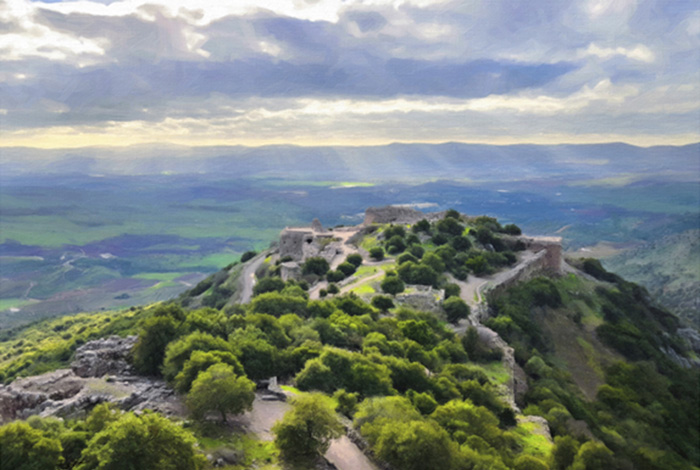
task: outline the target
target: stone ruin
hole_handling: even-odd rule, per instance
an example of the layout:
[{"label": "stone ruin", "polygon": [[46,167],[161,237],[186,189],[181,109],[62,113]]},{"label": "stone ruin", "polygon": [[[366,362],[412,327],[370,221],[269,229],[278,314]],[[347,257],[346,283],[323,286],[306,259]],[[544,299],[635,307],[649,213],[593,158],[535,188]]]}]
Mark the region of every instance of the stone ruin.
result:
[{"label": "stone ruin", "polygon": [[278,247],[280,259],[289,259],[281,264],[280,274],[283,280],[296,279],[302,275],[300,265],[310,257],[322,257],[330,263],[338,254],[342,253],[341,241],[337,240],[332,231],[324,229],[322,225],[318,219],[314,219],[310,227],[287,227],[281,232]]},{"label": "stone ruin", "polygon": [[422,212],[412,208],[403,206],[385,206],[383,207],[369,207],[365,212],[364,225],[393,223],[410,224],[417,222],[422,219],[427,217],[428,215]]}]

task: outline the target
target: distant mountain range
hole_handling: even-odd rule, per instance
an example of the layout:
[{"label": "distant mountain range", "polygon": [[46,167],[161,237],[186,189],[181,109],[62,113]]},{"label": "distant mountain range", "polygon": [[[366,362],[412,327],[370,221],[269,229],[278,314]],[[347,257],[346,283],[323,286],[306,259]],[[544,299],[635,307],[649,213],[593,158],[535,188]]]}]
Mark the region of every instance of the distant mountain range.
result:
[{"label": "distant mountain range", "polygon": [[453,143],[438,144],[394,144],[382,146],[331,147],[266,146],[262,147],[220,147],[136,146],[120,148],[88,148],[64,150],[46,150],[26,148],[0,148],[0,171],[4,178],[27,173],[117,175],[142,175],[168,173],[180,174],[211,173],[222,175],[295,178],[306,180],[354,180],[391,181],[424,180],[428,178],[459,178],[480,181],[500,181],[551,178],[595,179],[637,175],[650,175],[672,179],[695,180],[700,174],[700,143],[682,146],[637,147],[620,143],[581,145],[521,145],[499,146]]}]

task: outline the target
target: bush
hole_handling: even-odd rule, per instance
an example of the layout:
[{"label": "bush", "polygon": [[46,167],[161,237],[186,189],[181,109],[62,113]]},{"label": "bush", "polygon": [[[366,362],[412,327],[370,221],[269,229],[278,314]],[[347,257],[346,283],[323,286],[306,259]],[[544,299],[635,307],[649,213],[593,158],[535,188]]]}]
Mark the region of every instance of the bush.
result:
[{"label": "bush", "polygon": [[387,311],[395,306],[394,305],[393,301],[390,297],[378,295],[372,298],[371,302],[372,306],[382,311]]},{"label": "bush", "polygon": [[380,286],[383,292],[387,293],[394,296],[399,293],[404,291],[405,287],[403,280],[395,276],[385,277]]},{"label": "bush", "polygon": [[255,285],[253,289],[253,295],[256,296],[263,293],[276,291],[278,292],[284,289],[285,285],[284,281],[279,277],[266,277],[259,280]]},{"label": "bush", "polygon": [[356,272],[356,267],[355,265],[348,262],[343,262],[338,266],[337,270],[342,272],[346,276],[350,276]]},{"label": "bush", "polygon": [[347,256],[346,261],[347,262],[357,267],[361,266],[363,262],[363,257],[359,254],[355,253]]},{"label": "bush", "polygon": [[384,250],[380,247],[374,247],[369,250],[369,253],[370,257],[377,261],[380,261],[384,259],[385,253],[384,255]]},{"label": "bush", "polygon": [[336,271],[330,271],[326,274],[326,278],[328,282],[332,283],[339,282],[346,278],[347,277],[345,273],[339,270],[334,270]]},{"label": "bush", "polygon": [[330,284],[329,284],[327,288],[327,292],[332,295],[337,294],[341,291],[340,290],[338,286],[336,284],[332,283]]},{"label": "bush", "polygon": [[468,317],[471,312],[468,305],[463,300],[458,297],[450,297],[442,303],[442,307],[447,315],[447,321],[451,323],[456,325],[459,321]]},{"label": "bush", "polygon": [[304,275],[313,274],[320,276],[323,276],[329,271],[330,267],[327,261],[322,257],[313,257],[306,260],[302,267],[302,272]]},{"label": "bush", "polygon": [[449,299],[451,297],[459,297],[461,292],[459,285],[452,283],[448,283],[450,284],[445,285],[444,292],[445,290],[445,299]]},{"label": "bush", "polygon": [[522,233],[521,228],[514,224],[508,224],[503,227],[502,231],[507,234],[514,235],[521,235]]},{"label": "bush", "polygon": [[254,257],[258,254],[256,251],[254,251],[250,250],[252,251],[247,251],[241,255],[241,262],[245,262],[248,261]]}]

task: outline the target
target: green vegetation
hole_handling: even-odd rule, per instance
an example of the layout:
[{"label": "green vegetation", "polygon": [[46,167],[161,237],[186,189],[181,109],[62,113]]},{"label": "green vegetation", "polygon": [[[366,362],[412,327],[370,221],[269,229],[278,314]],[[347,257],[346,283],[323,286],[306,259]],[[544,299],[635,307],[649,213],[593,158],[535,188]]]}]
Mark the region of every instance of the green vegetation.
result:
[{"label": "green vegetation", "polygon": [[[29,444],[14,447],[26,457],[35,448],[46,449],[47,468],[109,468],[117,457],[137,468],[170,468],[169,458],[181,459],[183,469],[200,468],[203,462],[194,440],[205,450],[229,445],[249,449],[239,468],[277,468],[276,450],[229,431],[218,422],[251,408],[255,383],[273,376],[300,392],[286,416],[273,427],[276,447],[284,463],[308,468],[342,431],[336,411],[350,418],[377,458],[399,469],[439,468],[444,470],[503,469],[691,469],[700,462],[697,446],[700,408],[696,393],[698,370],[680,368],[664,351],[688,357],[688,348],[675,334],[680,324],[676,318],[650,303],[645,290],[605,271],[598,262],[582,259],[580,267],[599,281],[570,275],[559,278],[539,278],[488,294],[493,316],[486,323],[514,348],[515,360],[527,375],[529,390],[516,398],[525,414],[545,417],[555,439],[552,445],[537,420],[517,420],[503,393],[513,377],[500,360],[501,349],[490,349],[473,326],[458,336],[451,325],[470,314],[450,276],[467,276],[478,268],[493,272],[514,262],[517,245],[494,218],[482,217],[468,219],[451,210],[434,224],[420,222],[410,229],[396,225],[383,227],[372,234],[397,263],[378,282],[385,293],[394,295],[412,284],[430,285],[451,292],[442,305],[445,315],[406,309],[394,296],[374,294],[368,303],[353,293],[341,295],[331,282],[324,300],[309,300],[307,283],[280,280],[269,263],[261,268],[254,298],[246,305],[233,305],[233,284],[243,267],[235,264],[203,281],[176,302],[126,312],[75,316],[8,332],[0,346],[0,374],[4,380],[65,365],[78,345],[101,335],[139,333],[133,353],[134,364],[141,372],[161,376],[184,395],[195,425],[191,432],[151,413],[136,416],[99,406],[85,419],[52,426],[2,426],[0,432]],[[345,263],[361,279],[382,271],[349,257]],[[318,257],[304,265],[309,277],[328,276],[328,263]],[[214,295],[211,306],[196,304]],[[210,412],[219,419],[206,420]]]}]

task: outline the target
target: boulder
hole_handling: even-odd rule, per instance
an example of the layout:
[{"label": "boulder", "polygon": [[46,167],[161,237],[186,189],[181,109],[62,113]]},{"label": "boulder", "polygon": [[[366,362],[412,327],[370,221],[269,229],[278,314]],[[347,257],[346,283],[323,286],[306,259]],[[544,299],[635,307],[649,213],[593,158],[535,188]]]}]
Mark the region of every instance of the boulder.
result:
[{"label": "boulder", "polygon": [[128,361],[129,355],[137,340],[137,336],[131,336],[124,338],[116,336],[110,336],[110,337],[89,342],[77,349],[75,355],[75,359],[71,365],[71,368],[78,377],[100,377],[107,374],[114,375],[132,375],[133,371],[131,366]]}]

